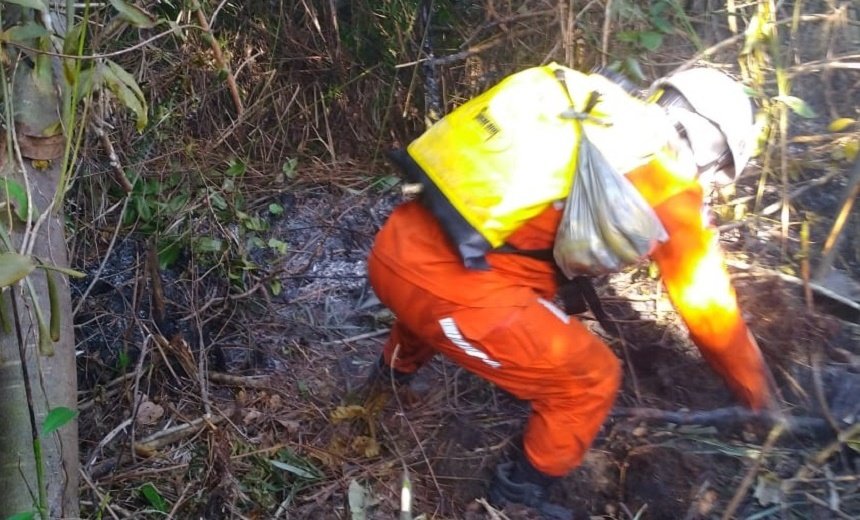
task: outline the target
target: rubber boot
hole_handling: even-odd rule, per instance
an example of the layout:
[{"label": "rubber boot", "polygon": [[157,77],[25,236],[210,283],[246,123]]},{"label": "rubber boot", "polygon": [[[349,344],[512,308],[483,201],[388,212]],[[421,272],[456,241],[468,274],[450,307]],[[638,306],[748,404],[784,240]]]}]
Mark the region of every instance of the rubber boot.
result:
[{"label": "rubber boot", "polygon": [[489,494],[489,501],[493,506],[501,508],[510,503],[522,504],[538,511],[545,520],[573,520],[574,516],[572,510],[559,505],[547,502],[549,486],[560,478],[546,475],[534,468],[522,455],[515,460],[498,465],[490,485]]}]

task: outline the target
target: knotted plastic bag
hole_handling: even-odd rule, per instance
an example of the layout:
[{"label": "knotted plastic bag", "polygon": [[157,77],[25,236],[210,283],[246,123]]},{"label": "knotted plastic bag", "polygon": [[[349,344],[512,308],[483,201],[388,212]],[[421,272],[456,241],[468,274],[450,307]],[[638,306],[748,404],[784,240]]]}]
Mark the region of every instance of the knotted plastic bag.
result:
[{"label": "knotted plastic bag", "polygon": [[619,271],[628,266],[636,263],[651,252],[658,243],[667,239],[668,235],[654,212],[630,181],[614,168],[610,164],[601,152],[587,137],[584,131],[580,139],[576,172],[556,236],[553,252],[556,263],[568,278],[580,275],[598,275]]}]

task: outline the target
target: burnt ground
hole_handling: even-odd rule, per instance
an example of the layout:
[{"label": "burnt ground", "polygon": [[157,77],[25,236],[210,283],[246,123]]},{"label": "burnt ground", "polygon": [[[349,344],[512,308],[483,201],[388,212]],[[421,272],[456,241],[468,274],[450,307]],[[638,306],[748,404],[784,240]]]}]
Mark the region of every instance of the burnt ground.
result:
[{"label": "burnt ground", "polygon": [[[281,197],[290,218],[274,221],[269,233],[292,245],[286,256],[258,258],[284,286],[280,295],[248,299],[206,324],[189,318],[188,271],[161,273],[167,305],[166,319],[154,320],[145,265],[145,247],[130,240],[118,245],[78,318],[86,343],[97,337],[131,347],[124,377],[110,378],[117,361],[87,354],[82,377],[86,469],[102,493],[114,492],[117,511],[153,505],[140,490],[154,485],[177,518],[272,518],[350,518],[350,504],[364,496],[368,518],[390,518],[398,507],[404,467],[411,481],[414,513],[430,518],[500,518],[481,502],[492,467],[515,451],[529,407],[441,358],[422,370],[408,392],[366,402],[358,390],[383,344],[391,315],[373,300],[365,282],[365,258],[374,234],[401,196],[396,188],[358,192],[317,188]],[[612,417],[581,467],[555,488],[553,498],[586,518],[718,518],[739,492],[738,518],[796,517],[829,518],[860,513],[857,453],[849,446],[841,446],[824,461],[804,470],[804,461],[825,449],[835,436],[827,427],[817,435],[790,431],[770,447],[762,449],[769,425],[728,420],[714,426],[686,425]],[[829,312],[806,308],[801,285],[783,281],[768,261],[779,258],[779,244],[769,239],[768,223],[755,234],[730,229],[723,236],[733,270],[742,305],[782,391],[786,413],[823,418],[820,403],[825,402],[839,429],[847,428],[859,412],[851,397],[860,387],[860,327]],[[625,379],[615,408],[706,411],[734,405],[726,388],[699,356],[657,281],[645,267],[600,280],[599,291],[621,334],[610,336],[587,314],[581,318],[611,345],[624,365]],[[741,483],[763,450],[764,456],[748,487]],[[532,511],[506,510],[507,518],[534,518]],[[138,420],[120,427],[136,401]],[[121,310],[137,301],[137,321]],[[165,439],[160,432],[179,426],[182,433]],[[103,345],[97,352],[121,352],[125,347]],[[86,309],[116,309],[112,314],[91,314]],[[823,397],[816,392],[816,375],[822,380]],[[129,436],[143,446],[130,452]]]}]

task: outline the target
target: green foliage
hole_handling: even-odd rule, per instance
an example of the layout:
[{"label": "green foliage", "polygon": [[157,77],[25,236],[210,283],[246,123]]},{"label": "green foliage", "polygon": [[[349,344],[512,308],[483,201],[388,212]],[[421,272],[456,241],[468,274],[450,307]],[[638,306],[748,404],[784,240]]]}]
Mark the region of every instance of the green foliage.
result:
[{"label": "green foliage", "polygon": [[25,511],[27,512],[22,512],[11,515],[5,520],[34,520],[36,517],[36,511]]},{"label": "green foliage", "polygon": [[139,492],[141,496],[145,499],[150,506],[160,513],[168,513],[170,509],[168,504],[154,484],[148,482],[140,487]]},{"label": "green foliage", "polygon": [[359,63],[367,67],[381,65],[390,68],[403,59],[409,48],[412,36],[411,32],[421,4],[422,0],[383,0],[375,2],[353,1],[345,3],[340,14],[342,18],[341,39],[346,48],[350,50]]},{"label": "green foliage", "polygon": [[15,284],[30,274],[36,268],[36,263],[32,257],[12,252],[0,253],[0,287],[7,287]]},{"label": "green foliage", "polygon": [[660,50],[663,46],[665,37],[671,34],[685,34],[699,48],[700,43],[683,9],[676,0],[652,0],[647,3],[625,0],[618,4],[617,9],[622,29],[614,36],[621,44],[614,53],[617,58],[611,62],[611,68],[624,73],[630,77],[639,80],[646,79],[639,63],[642,57]]},{"label": "green foliage", "polygon": [[57,407],[50,410],[44,420],[42,427],[42,435],[47,436],[69,423],[78,415],[78,412],[65,407]]}]

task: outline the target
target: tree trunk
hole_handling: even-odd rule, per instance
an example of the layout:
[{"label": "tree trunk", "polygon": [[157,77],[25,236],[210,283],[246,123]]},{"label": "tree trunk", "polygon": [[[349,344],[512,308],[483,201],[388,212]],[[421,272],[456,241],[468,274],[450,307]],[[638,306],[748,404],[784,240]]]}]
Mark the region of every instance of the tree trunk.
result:
[{"label": "tree trunk", "polygon": [[[70,291],[67,279],[54,272],[57,283],[61,321],[60,340],[53,343],[55,353],[51,356],[39,355],[38,329],[32,302],[23,282],[5,290],[2,297],[3,309],[12,326],[11,332],[0,331],[0,519],[16,513],[38,510],[38,489],[31,423],[28,406],[33,405],[37,426],[40,430],[48,410],[61,406],[76,410],[77,387]],[[41,436],[42,465],[45,470],[45,485],[49,518],[75,518],[78,514],[78,438],[76,421],[72,421],[48,436]],[[33,254],[45,263],[64,267],[68,265],[63,213],[55,210],[38,231]],[[53,167],[40,171],[27,165],[34,206],[41,215],[48,207],[55,193],[59,177],[58,160]],[[28,276],[47,319],[51,315],[45,271],[38,269]],[[21,338],[24,345],[26,368],[32,393],[32,404],[27,399],[11,298],[12,293],[16,297]],[[23,228],[19,223],[11,233],[15,247],[20,246]]]}]

